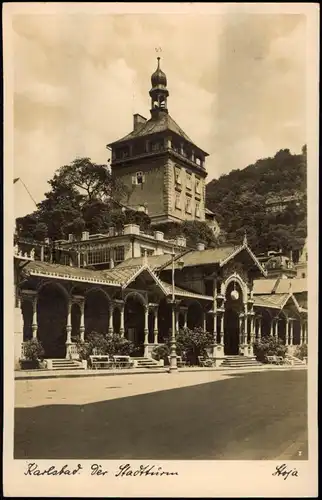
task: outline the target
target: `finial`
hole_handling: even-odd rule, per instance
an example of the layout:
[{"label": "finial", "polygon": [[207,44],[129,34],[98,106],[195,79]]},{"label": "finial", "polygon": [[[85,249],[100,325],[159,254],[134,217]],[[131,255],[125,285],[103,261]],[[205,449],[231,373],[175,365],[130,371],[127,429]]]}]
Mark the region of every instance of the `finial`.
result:
[{"label": "finial", "polygon": [[243,241],[243,245],[247,245],[248,241],[247,243],[247,233],[245,229]]}]

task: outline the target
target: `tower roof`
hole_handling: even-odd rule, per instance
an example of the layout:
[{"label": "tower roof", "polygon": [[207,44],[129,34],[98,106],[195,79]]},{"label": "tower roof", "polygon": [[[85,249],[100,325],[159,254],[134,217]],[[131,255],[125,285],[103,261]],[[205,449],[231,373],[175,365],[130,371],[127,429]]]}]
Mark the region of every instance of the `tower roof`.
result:
[{"label": "tower roof", "polygon": [[[201,151],[202,151],[199,147],[197,147],[194,143],[189,137],[179,126],[169,114],[160,114],[157,119],[152,118],[143,123],[136,129],[131,132],[122,138],[108,145],[110,147],[117,144],[133,139],[167,131],[170,131],[181,137]],[[203,151],[204,155],[209,155]]]},{"label": "tower roof", "polygon": [[156,71],[152,74],[151,79],[152,88],[161,87],[166,87],[167,85],[167,79],[165,73],[161,70],[160,65],[160,57],[157,58],[158,62],[158,65]]}]

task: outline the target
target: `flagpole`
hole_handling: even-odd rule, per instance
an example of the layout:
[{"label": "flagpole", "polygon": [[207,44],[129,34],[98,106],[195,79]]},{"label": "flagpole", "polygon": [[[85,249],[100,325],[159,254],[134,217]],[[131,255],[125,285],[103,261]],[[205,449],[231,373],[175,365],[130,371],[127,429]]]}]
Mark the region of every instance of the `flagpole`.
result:
[{"label": "flagpole", "polygon": [[38,208],[37,205],[36,201],[35,201],[30,192],[25,184],[22,180],[21,178],[17,178],[19,179],[14,179],[14,184],[19,181],[22,183],[27,192],[37,208]]}]

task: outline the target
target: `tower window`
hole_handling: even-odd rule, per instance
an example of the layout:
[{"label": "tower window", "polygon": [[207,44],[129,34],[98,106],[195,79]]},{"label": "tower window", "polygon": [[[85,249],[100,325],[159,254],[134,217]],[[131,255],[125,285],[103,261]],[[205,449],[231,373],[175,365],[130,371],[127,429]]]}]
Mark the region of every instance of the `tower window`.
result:
[{"label": "tower window", "polygon": [[186,181],[186,185],[187,189],[191,190],[192,188],[192,176],[191,174],[187,172]]},{"label": "tower window", "polygon": [[191,214],[191,199],[189,196],[186,201],[186,212],[190,214]]},{"label": "tower window", "polygon": [[200,179],[196,177],[195,184],[195,189],[196,193],[201,194],[201,183]]},{"label": "tower window", "polygon": [[175,204],[175,208],[180,209],[181,209],[181,197],[179,193],[176,193]]},{"label": "tower window", "polygon": [[144,184],[145,180],[145,177],[142,171],[138,171],[135,176],[132,177],[132,184],[136,185],[140,185]]},{"label": "tower window", "polygon": [[179,167],[175,167],[175,180],[176,184],[182,185],[181,184],[181,169]]},{"label": "tower window", "polygon": [[125,251],[124,246],[119,246],[114,248],[114,259],[115,263],[118,263],[124,261],[125,253]]},{"label": "tower window", "polygon": [[154,142],[156,143],[152,143],[152,151],[159,151],[160,149],[160,143],[158,142]]}]

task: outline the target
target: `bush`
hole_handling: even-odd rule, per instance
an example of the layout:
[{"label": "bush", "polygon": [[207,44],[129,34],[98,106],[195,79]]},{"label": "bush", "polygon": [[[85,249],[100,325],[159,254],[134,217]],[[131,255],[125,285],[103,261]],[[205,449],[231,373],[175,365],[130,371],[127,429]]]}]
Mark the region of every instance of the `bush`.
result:
[{"label": "bush", "polygon": [[134,346],[133,342],[121,337],[117,334],[109,335],[111,334],[105,335],[97,332],[93,332],[87,336],[86,343],[81,343],[78,339],[77,346],[80,358],[81,359],[88,360],[90,355],[94,353],[98,355],[110,355],[110,356],[118,354],[121,355],[128,355],[132,354],[134,350]]},{"label": "bush", "polygon": [[[198,365],[198,356],[208,357],[207,349],[213,345],[213,335],[208,332],[204,332],[203,328],[198,327],[191,330],[187,328],[179,330],[176,338],[177,350],[177,354],[190,363],[190,365]],[[171,339],[167,339],[167,344],[170,348],[171,343]]]},{"label": "bush", "polygon": [[303,344],[298,346],[297,347],[295,351],[294,356],[302,360],[308,356],[308,349],[307,344]]},{"label": "bush", "polygon": [[38,339],[34,338],[29,340],[24,343],[24,358],[25,360],[34,361],[41,359],[44,357],[45,352],[41,343]]},{"label": "bush", "polygon": [[275,337],[269,336],[265,337],[262,337],[261,340],[254,342],[254,353],[258,361],[262,362],[266,362],[266,356],[278,356],[285,357],[287,351],[287,347],[282,343],[280,339],[276,340]]},{"label": "bush", "polygon": [[168,357],[170,354],[170,350],[169,345],[160,345],[153,348],[152,355],[153,359],[158,360],[156,361],[164,360],[164,364],[168,364]]}]

